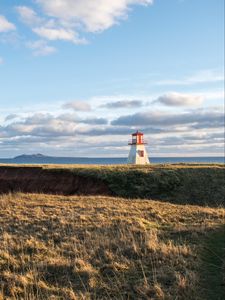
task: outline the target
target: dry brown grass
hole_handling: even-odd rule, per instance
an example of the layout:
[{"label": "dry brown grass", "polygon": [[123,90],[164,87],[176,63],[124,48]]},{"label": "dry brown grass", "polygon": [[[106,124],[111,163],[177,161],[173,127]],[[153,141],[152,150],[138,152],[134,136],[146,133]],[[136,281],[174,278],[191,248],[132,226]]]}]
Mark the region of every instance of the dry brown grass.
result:
[{"label": "dry brown grass", "polygon": [[11,194],[0,197],[0,299],[24,299],[28,300],[41,299],[169,299],[202,299],[199,277],[200,273],[200,262],[199,253],[201,242],[207,234],[223,223],[225,210],[194,206],[176,205],[154,201],[136,200],[128,200],[110,197],[81,197],[75,196],[71,197],[28,194]]},{"label": "dry brown grass", "polygon": [[158,164],[152,163],[148,165],[142,165],[120,164],[106,164],[108,165],[100,164],[46,164],[29,164],[31,163],[23,164],[10,164],[0,163],[0,166],[7,167],[5,166],[18,167],[40,167],[48,169],[81,169],[79,168],[86,169],[102,169],[123,170],[152,170],[161,168],[164,169],[177,169],[194,168],[192,169],[199,168],[213,168],[211,167],[225,169],[225,167],[224,163],[166,163]]}]

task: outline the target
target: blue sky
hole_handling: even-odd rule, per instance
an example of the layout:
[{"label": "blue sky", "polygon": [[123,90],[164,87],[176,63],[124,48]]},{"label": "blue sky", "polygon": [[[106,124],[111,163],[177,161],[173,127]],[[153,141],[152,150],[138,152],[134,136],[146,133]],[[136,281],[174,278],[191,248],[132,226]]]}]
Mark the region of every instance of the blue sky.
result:
[{"label": "blue sky", "polygon": [[224,57],[224,0],[218,0],[78,0],[57,0],[10,1],[0,0],[0,157],[8,157],[26,153],[40,152],[48,155],[75,156],[126,156],[128,151],[127,141],[131,132],[136,129],[143,130],[149,143],[149,152],[154,156],[223,155]]}]

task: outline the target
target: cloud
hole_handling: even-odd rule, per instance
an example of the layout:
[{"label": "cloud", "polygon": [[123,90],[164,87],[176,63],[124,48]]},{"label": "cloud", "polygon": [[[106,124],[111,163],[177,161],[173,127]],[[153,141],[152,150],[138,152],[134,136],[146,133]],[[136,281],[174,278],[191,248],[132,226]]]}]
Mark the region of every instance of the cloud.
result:
[{"label": "cloud", "polygon": [[102,31],[118,23],[122,19],[126,18],[129,10],[129,7],[133,5],[149,5],[153,3],[153,0],[116,0],[112,1],[106,0],[75,0],[77,1],[69,0],[50,0],[46,1],[42,0],[37,0],[36,3],[38,3],[42,9],[44,13],[43,17],[38,16],[34,9],[26,6],[17,6],[16,10],[19,15],[22,22],[31,27],[31,30],[43,39],[54,41],[58,40],[69,41],[78,44],[86,44],[87,42],[85,38],[79,38],[79,32],[97,32]]},{"label": "cloud", "polygon": [[124,127],[120,127],[119,129],[116,125],[115,127],[111,126],[106,126],[108,127],[89,128],[84,130],[83,129],[81,133],[82,135],[91,136],[105,136],[116,135],[116,136],[127,135],[127,137],[130,133],[130,128]]},{"label": "cloud", "polygon": [[151,0],[93,0],[92,1],[88,0],[56,0],[58,1],[52,0],[36,0],[41,6],[46,14],[52,17],[58,18],[62,22],[66,23],[78,28],[83,27],[85,31],[90,32],[95,32],[102,31],[118,23],[118,21],[127,17],[129,7],[133,5],[149,5],[154,2]]},{"label": "cloud", "polygon": [[[223,113],[216,109],[204,110],[198,110],[185,112],[177,114],[161,112],[144,112],[126,116],[122,116],[108,124],[108,119],[101,117],[96,117],[80,118],[75,113],[55,115],[47,113],[38,113],[25,117],[20,117],[17,115],[8,115],[5,120],[8,121],[12,120],[11,123],[1,127],[0,134],[5,137],[8,136],[37,136],[48,137],[46,136],[58,137],[80,135],[92,136],[115,135],[129,135],[135,129],[140,128],[144,130],[145,134],[155,135],[165,133],[184,133],[197,132],[195,130],[222,128],[224,124]],[[18,120],[14,121],[15,117]]]},{"label": "cloud", "polygon": [[211,110],[195,110],[186,112],[178,113],[157,112],[153,111],[144,112],[128,115],[122,116],[116,119],[111,122],[112,125],[123,126],[161,126],[165,128],[168,126],[174,126],[189,125],[205,127],[223,127],[224,123],[224,116],[222,111],[214,109]]},{"label": "cloud", "polygon": [[55,118],[52,114],[48,113],[35,113],[30,116],[27,116],[25,119],[24,124],[29,125],[42,125],[42,124],[44,125],[51,121],[52,120],[56,119]]},{"label": "cloud", "polygon": [[103,107],[111,109],[112,108],[132,108],[139,107],[143,106],[143,101],[139,100],[121,100],[119,101],[109,102],[101,106]]},{"label": "cloud", "polygon": [[31,27],[32,31],[42,38],[42,39],[46,39],[51,41],[62,40],[67,41],[71,41],[78,44],[79,43],[85,43],[85,39],[80,39],[78,38],[78,34],[72,29],[61,25],[52,18],[50,19],[46,17],[39,17],[35,11],[31,8],[26,6],[17,6],[16,9],[20,17],[21,21]]},{"label": "cloud", "polygon": [[186,79],[186,82],[191,84],[198,83],[204,83],[213,82],[224,81],[224,74],[221,72],[216,71],[218,70],[202,70],[198,72]]},{"label": "cloud", "polygon": [[79,122],[92,125],[106,125],[108,122],[108,120],[104,118],[86,118],[88,119],[84,119]]},{"label": "cloud", "polygon": [[68,113],[64,114],[60,114],[57,118],[61,120],[70,122],[74,122],[78,124],[80,123],[94,125],[103,125],[108,124],[108,120],[106,118],[98,117],[94,117],[82,118],[78,117],[75,113]]},{"label": "cloud", "polygon": [[[46,137],[50,136],[54,137],[63,136],[73,136],[87,130],[87,127],[84,127],[81,131],[81,125],[84,124],[84,126],[92,125],[105,125],[108,123],[107,119],[100,117],[94,117],[82,118],[78,117],[75,113],[69,114],[63,114],[55,115],[48,113],[43,113],[39,112],[25,117],[19,117],[19,115],[14,115],[12,114],[5,117],[5,122],[12,120],[12,122],[0,128],[0,137],[27,136],[39,136]],[[13,121],[16,117],[17,121]]]},{"label": "cloud", "polygon": [[75,36],[75,32],[74,31],[70,29],[58,28],[49,28],[42,26],[44,27],[34,28],[33,31],[34,32],[41,37],[52,41],[57,40],[71,41],[76,42],[77,40]]},{"label": "cloud", "polygon": [[224,100],[224,91],[222,88],[221,90],[209,91],[201,94],[204,98],[209,100],[222,99]]},{"label": "cloud", "polygon": [[0,33],[2,32],[6,32],[11,31],[16,29],[15,25],[7,20],[3,15],[0,15]]},{"label": "cloud", "polygon": [[18,13],[22,22],[28,25],[35,26],[33,25],[37,25],[41,23],[42,23],[43,20],[37,14],[33,9],[26,6],[18,6],[17,5],[16,10]]},{"label": "cloud", "polygon": [[[134,129],[132,129],[129,127],[123,126],[125,127],[112,126],[108,126],[103,128],[101,127],[95,128],[91,128],[84,130],[80,132],[81,135],[94,136],[111,136],[113,135],[122,137],[123,136],[127,137],[127,139],[129,138]],[[150,127],[145,127],[144,131],[146,135],[147,134],[158,134],[162,132],[163,132],[163,130],[158,128]]]},{"label": "cloud", "polygon": [[74,102],[70,102],[63,105],[62,106],[63,109],[72,109],[76,111],[81,111],[86,112],[91,111],[91,107],[89,103],[82,101],[72,101]]},{"label": "cloud", "polygon": [[174,92],[172,92],[163,95],[157,98],[154,102],[155,103],[160,103],[169,106],[191,106],[200,105],[203,101],[203,97],[199,95],[185,94],[178,93]]},{"label": "cloud", "polygon": [[64,114],[60,114],[57,118],[63,121],[74,122],[78,124],[80,123],[94,125],[103,125],[108,124],[108,120],[106,118],[98,117],[94,117],[82,118],[78,117],[75,113],[66,113]]},{"label": "cloud", "polygon": [[58,50],[54,47],[49,45],[48,44],[46,41],[42,40],[36,40],[38,41],[29,42],[27,43],[27,47],[33,50],[33,54],[36,56],[46,56],[51,54],[57,51]]},{"label": "cloud", "polygon": [[[6,157],[9,150],[13,154],[17,151],[26,152],[29,146],[29,151],[42,152],[56,155],[57,151],[66,156],[80,156],[126,155],[128,151],[128,147],[127,143],[131,133],[136,129],[143,130],[149,143],[150,153],[165,154],[176,154],[205,153],[213,148],[214,153],[221,153],[223,150],[223,113],[220,108],[210,108],[206,109],[198,109],[186,111],[178,114],[164,111],[143,111],[143,112],[120,117],[109,124],[107,118],[103,117],[104,112],[100,115],[89,116],[89,112],[83,117],[78,116],[76,112],[61,113],[47,113],[39,112],[28,115],[23,114],[11,115],[6,116],[5,121],[0,128],[0,140],[2,152]],[[75,149],[73,145],[77,145]]]},{"label": "cloud", "polygon": [[192,75],[188,77],[184,77],[183,79],[169,79],[163,80],[156,82],[156,85],[170,85],[174,86],[181,85],[191,85],[205,83],[211,83],[215,82],[224,81],[224,74],[221,72],[216,71],[218,70],[212,70],[208,69],[210,70],[203,70],[199,71]]},{"label": "cloud", "polygon": [[5,121],[9,121],[14,119],[18,117],[18,115],[16,114],[11,114],[5,117]]},{"label": "cloud", "polygon": [[172,146],[177,145],[182,145],[191,143],[196,145],[197,144],[210,144],[219,143],[223,142],[223,134],[222,132],[216,133],[209,133],[203,132],[205,133],[199,132],[201,133],[188,133],[190,134],[185,133],[179,136],[171,136],[165,137],[162,139],[158,139],[157,142],[158,145],[163,145],[167,146],[172,145]]},{"label": "cloud", "polygon": [[0,130],[0,137],[3,136],[7,137],[24,136],[49,137],[54,139],[55,137],[62,136],[71,136],[75,134],[75,132],[76,124],[72,122],[64,122],[59,119],[55,118],[50,119],[43,122],[38,124],[32,124],[32,122],[15,122],[8,125]]},{"label": "cloud", "polygon": [[[39,5],[38,10],[42,12],[39,16],[33,8],[26,6],[16,6],[15,8],[22,22],[30,27],[31,30],[43,40],[54,41],[64,41],[71,42],[75,44],[87,44],[88,42],[85,37],[80,37],[80,34],[101,32],[116,24],[120,21],[126,18],[131,7],[135,5],[149,5],[153,3],[153,0],[91,0],[93,1],[87,0],[47,0],[36,0],[35,3]],[[40,47],[35,44],[32,47],[32,41],[27,44],[31,44],[30,48],[35,47],[39,48],[33,52],[37,55],[46,55],[55,52],[55,48],[50,46]]]}]

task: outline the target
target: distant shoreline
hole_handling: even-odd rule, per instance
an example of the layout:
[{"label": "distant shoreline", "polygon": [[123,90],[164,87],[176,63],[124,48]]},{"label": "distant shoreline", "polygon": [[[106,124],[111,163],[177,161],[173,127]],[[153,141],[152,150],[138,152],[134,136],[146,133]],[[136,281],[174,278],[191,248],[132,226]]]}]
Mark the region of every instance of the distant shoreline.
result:
[{"label": "distant shoreline", "polygon": [[[18,157],[12,158],[0,158],[0,164],[88,164],[107,165],[127,164],[127,157],[111,157],[105,158],[107,157],[94,157],[96,158],[90,157],[62,157],[40,156],[27,155],[23,155]],[[213,157],[150,157],[150,162],[154,164],[175,163],[220,163],[225,164],[225,157],[220,156],[216,157]]]}]

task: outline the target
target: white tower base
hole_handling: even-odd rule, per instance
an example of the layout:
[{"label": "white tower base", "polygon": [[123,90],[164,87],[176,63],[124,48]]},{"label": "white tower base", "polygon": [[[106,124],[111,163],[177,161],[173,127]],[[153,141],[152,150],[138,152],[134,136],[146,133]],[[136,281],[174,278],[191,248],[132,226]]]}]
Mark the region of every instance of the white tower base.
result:
[{"label": "white tower base", "polygon": [[148,155],[146,151],[145,146],[144,144],[132,144],[130,150],[127,162],[129,164],[139,164],[144,165],[142,164],[147,164],[151,163],[149,161]]}]

